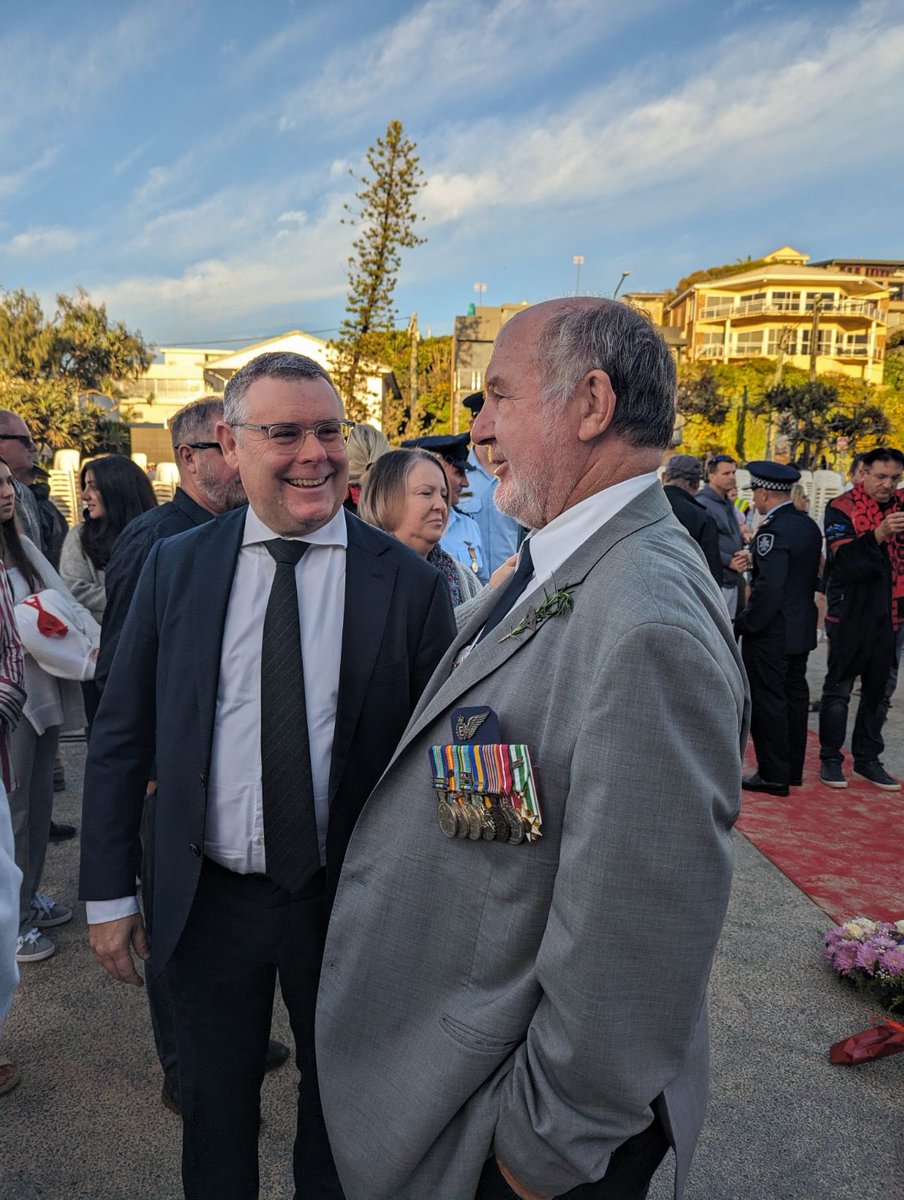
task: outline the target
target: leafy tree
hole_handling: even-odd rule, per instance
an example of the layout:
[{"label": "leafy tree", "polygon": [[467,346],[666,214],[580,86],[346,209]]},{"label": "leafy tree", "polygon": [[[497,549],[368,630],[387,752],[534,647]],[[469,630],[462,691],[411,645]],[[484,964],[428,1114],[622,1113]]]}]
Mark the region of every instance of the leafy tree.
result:
[{"label": "leafy tree", "polygon": [[104,304],[96,305],[83,288],[77,286],[74,295],[58,294],[56,312],[51,320],[45,319],[38,297],[21,289],[0,294],[0,370],[12,377],[27,380],[63,378],[80,391],[113,391],[118,380],[143,374],[153,359],[153,350],[144,341],[140,332],[131,333],[122,321],[111,324]]},{"label": "leafy tree", "polygon": [[721,425],[727,417],[730,407],[730,400],[720,389],[712,368],[707,364],[693,372],[682,373],[677,390],[677,410],[688,419],[698,418],[715,425]]},{"label": "leafy tree", "polygon": [[410,331],[394,330],[373,337],[375,357],[390,369],[398,386],[400,398],[387,397],[382,416],[382,428],[391,442],[399,442],[405,438],[448,431],[450,418],[451,384],[451,337],[424,338],[418,342],[418,371],[419,391],[416,423],[411,419],[410,354]]},{"label": "leafy tree", "polygon": [[0,406],[16,411],[27,422],[37,443],[47,452],[75,445],[85,453],[128,448],[125,427],[90,399],[90,391],[116,394],[118,380],[144,373],[154,354],[138,332],[131,333],[122,322],[110,323],[105,306],[93,303],[86,291],[78,286],[72,296],[58,294],[55,315],[48,321],[36,296],[21,289],[0,293]]},{"label": "leafy tree", "polygon": [[847,437],[852,450],[864,439],[882,440],[889,432],[890,423],[884,411],[876,402],[871,386],[855,381],[855,389],[846,388],[847,396],[840,397],[838,384],[824,379],[794,384],[781,384],[770,388],[750,408],[762,415],[775,414],[777,431],[789,438],[792,460],[802,462],[805,467],[814,467],[823,452],[830,449],[838,436]]},{"label": "leafy tree", "polygon": [[365,155],[369,172],[361,176],[350,173],[362,186],[356,194],[357,213],[347,204],[348,222],[361,228],[348,261],[349,288],[345,314],[335,343],[337,384],[351,417],[360,418],[364,415],[359,383],[367,365],[377,362],[381,336],[393,330],[395,322],[393,297],[401,262],[401,251],[421,244],[425,239],[417,236],[415,201],[424,181],[415,144],[405,136],[401,121],[393,120]]}]

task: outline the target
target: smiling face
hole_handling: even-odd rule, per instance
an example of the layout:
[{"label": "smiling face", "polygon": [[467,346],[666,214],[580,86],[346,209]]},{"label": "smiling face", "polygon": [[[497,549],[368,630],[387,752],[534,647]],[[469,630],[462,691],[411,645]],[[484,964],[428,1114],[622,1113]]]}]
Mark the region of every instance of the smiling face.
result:
[{"label": "smiling face", "polygon": [[0,462],[0,523],[5,523],[13,517],[15,512],[15,492],[12,473],[8,465],[4,462]]},{"label": "smiling face", "polygon": [[[338,511],[347,492],[348,468],[346,449],[343,442],[326,450],[311,432],[288,453],[269,439],[264,431],[246,428],[233,429],[221,422],[216,428],[226,463],[237,468],[251,507],[267,527],[280,536],[299,536],[324,526]],[[343,419],[344,414],[339,399],[327,380],[321,378],[298,380],[263,377],[252,382],[244,397],[245,421],[259,424],[296,423],[310,428],[319,422]]]},{"label": "smiling face", "polygon": [[93,519],[102,518],[106,512],[105,507],[92,470],[86,468],[84,479],[84,484],[82,492],[83,503],[89,517]]},{"label": "smiling face", "polygon": [[413,465],[407,476],[404,504],[395,527],[389,531],[411,549],[424,557],[435,547],[444,533],[448,514],[448,490],[445,475],[439,463],[434,460],[421,459]]}]

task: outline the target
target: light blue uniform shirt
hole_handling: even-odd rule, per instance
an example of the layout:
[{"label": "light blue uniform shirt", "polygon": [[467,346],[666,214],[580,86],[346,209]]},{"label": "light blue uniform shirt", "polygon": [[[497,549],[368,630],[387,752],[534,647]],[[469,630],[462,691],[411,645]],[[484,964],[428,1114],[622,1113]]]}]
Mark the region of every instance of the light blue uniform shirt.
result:
[{"label": "light blue uniform shirt", "polygon": [[485,582],[486,569],[480,528],[475,518],[456,507],[451,507],[449,513],[447,527],[440,543],[441,548],[449,554],[478,578]]},{"label": "light blue uniform shirt", "polygon": [[498,481],[494,475],[489,475],[478,462],[472,448],[469,454],[467,470],[471,495],[463,495],[458,506],[462,511],[471,515],[478,525],[483,552],[481,566],[478,576],[482,582],[486,583],[491,573],[518,550],[519,524],[512,518],[500,512],[495,506],[494,496]]}]

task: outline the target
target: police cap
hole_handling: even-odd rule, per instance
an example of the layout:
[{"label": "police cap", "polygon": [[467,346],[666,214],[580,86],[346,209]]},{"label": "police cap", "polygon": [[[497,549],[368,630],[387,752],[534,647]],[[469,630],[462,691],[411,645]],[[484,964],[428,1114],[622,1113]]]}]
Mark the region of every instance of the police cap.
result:
[{"label": "police cap", "polygon": [[406,448],[420,448],[436,455],[455,467],[465,469],[468,459],[468,449],[471,436],[467,433],[456,435],[432,435],[404,440],[401,445]]},{"label": "police cap", "polygon": [[747,469],[750,474],[750,487],[782,492],[791,490],[792,486],[800,480],[800,471],[788,465],[770,461],[763,460],[747,462]]},{"label": "police cap", "polygon": [[484,402],[484,396],[482,392],[475,392],[463,398],[462,402],[463,406],[469,409],[473,415],[477,415],[482,409]]}]

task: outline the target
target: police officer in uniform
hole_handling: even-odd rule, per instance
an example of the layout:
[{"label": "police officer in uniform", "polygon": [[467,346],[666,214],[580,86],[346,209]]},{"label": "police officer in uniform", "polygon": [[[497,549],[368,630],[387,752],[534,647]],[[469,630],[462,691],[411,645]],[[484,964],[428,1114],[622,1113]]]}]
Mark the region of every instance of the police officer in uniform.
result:
[{"label": "police officer in uniform", "polygon": [[806,744],[809,697],[806,672],[808,654],[816,645],[817,612],[814,601],[822,546],[820,530],[814,521],[790,502],[790,490],[801,474],[795,468],[767,461],[748,462],[756,510],[764,518],[750,546],[753,557],[753,579],[747,606],[735,621],[735,629],[742,639],[742,656],[748,674],[752,700],[751,732],[758,762],[757,773],[743,779],[745,789],[786,797],[790,787],[801,785]]},{"label": "police officer in uniform", "polygon": [[466,470],[468,462],[469,432],[458,435],[434,435],[408,439],[402,442],[404,448],[423,448],[438,458],[446,476],[449,494],[449,515],[446,530],[440,542],[441,548],[478,577],[483,578],[485,562],[480,529],[475,518],[457,506],[469,482]]}]

